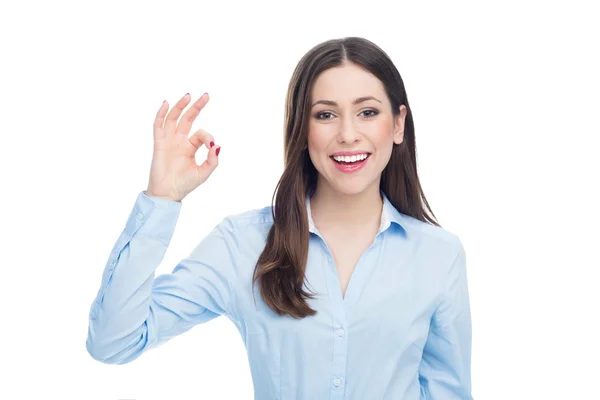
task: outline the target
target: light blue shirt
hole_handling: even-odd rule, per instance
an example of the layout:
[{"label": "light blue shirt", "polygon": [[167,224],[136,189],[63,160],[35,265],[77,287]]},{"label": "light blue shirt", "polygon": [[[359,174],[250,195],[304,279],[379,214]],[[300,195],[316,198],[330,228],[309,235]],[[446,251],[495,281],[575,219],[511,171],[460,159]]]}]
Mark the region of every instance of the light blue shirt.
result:
[{"label": "light blue shirt", "polygon": [[471,320],[464,248],[457,235],[398,212],[385,195],[379,230],[372,245],[363,253],[351,277],[344,297],[332,255],[310,217],[310,197],[305,198],[309,217],[310,237],[305,288],[319,295],[307,301],[318,314],[302,319],[278,316],[264,304],[257,283],[253,299],[251,281],[256,262],[265,245],[266,236],[272,224],[271,206],[226,217],[201,241],[188,257],[178,263],[171,274],[154,275],[163,258],[174,231],[182,203],[151,197],[140,191],[124,229],[109,255],[98,294],[91,305],[86,349],[95,360],[112,364],[129,363],[146,351],[201,324],[223,315],[235,324],[246,346],[256,400],[282,399],[315,400],[330,399],[458,400],[471,399]]}]

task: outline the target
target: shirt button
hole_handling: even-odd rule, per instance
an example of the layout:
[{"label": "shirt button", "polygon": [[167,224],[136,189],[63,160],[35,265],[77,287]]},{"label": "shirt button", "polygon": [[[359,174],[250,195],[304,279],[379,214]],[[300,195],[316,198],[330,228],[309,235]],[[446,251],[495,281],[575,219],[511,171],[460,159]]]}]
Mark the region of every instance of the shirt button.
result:
[{"label": "shirt button", "polygon": [[139,213],[136,215],[136,219],[139,221],[140,221],[144,218],[144,214],[143,213]]},{"label": "shirt button", "polygon": [[334,381],[334,385],[337,387],[341,385],[341,379],[337,378]]},{"label": "shirt button", "polygon": [[345,332],[344,329],[341,329],[337,330],[337,336],[341,337],[342,336],[343,336]]}]

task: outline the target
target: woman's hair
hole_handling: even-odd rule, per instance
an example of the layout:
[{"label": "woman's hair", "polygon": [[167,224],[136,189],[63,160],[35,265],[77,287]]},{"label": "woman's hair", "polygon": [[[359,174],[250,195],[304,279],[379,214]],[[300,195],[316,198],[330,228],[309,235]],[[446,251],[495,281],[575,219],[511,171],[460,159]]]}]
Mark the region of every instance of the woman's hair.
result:
[{"label": "woman's hair", "polygon": [[330,68],[340,66],[344,63],[353,63],[367,70],[382,82],[390,102],[394,117],[398,117],[401,105],[405,105],[407,112],[405,120],[404,138],[401,144],[394,144],[390,159],[381,176],[380,189],[398,211],[422,221],[439,226],[422,190],[417,173],[416,148],[413,119],[402,78],[387,54],[371,41],[356,36],[326,41],[317,45],[306,53],[295,68],[289,84],[286,98],[284,126],[284,171],[276,187],[272,201],[273,224],[268,233],[266,245],[255,266],[252,284],[258,281],[264,303],[277,314],[300,318],[316,314],[306,300],[315,296],[303,289],[309,244],[309,229],[306,205],[306,197],[315,187],[318,175],[308,153],[308,131],[312,87],[319,74]]}]

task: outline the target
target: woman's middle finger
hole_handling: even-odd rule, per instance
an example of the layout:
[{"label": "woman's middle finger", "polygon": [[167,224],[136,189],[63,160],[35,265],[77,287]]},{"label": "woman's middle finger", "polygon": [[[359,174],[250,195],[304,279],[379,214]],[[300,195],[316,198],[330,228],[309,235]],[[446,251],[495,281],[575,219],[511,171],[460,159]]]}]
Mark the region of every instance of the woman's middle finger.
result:
[{"label": "woman's middle finger", "polygon": [[192,125],[194,121],[204,107],[207,103],[209,99],[208,93],[204,93],[184,114],[181,118],[178,124],[176,132],[188,135],[191,130]]}]

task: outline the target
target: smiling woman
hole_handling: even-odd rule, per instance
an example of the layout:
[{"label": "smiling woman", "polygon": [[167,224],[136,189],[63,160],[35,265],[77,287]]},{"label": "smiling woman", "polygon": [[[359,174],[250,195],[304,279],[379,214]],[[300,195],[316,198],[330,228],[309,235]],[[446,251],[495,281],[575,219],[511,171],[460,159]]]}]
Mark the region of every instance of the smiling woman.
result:
[{"label": "smiling woman", "polygon": [[[383,85],[380,80],[363,67],[352,62],[347,61],[337,67],[331,68],[321,73],[315,81],[311,96],[315,101],[312,105],[314,116],[309,123],[308,148],[312,162],[322,178],[317,180],[317,186],[328,184],[338,186],[330,192],[344,193],[357,192],[365,192],[366,184],[378,186],[381,173],[387,164],[394,144],[400,144],[403,138],[404,120],[406,116],[406,105],[401,107],[395,116]],[[345,188],[340,187],[347,181],[329,173],[331,163],[325,160],[319,153],[326,155],[331,154],[331,150],[339,149],[328,157],[333,161],[337,170],[348,173],[362,171],[362,188],[354,178],[350,187]],[[351,97],[357,93],[371,93],[375,95],[367,95],[356,98]],[[371,189],[371,198],[376,199],[377,188]],[[341,100],[322,99],[329,95]],[[316,192],[321,192],[327,189],[319,187]],[[360,149],[355,142],[362,143]],[[336,160],[337,155],[345,157]],[[324,114],[331,117],[322,118]]]},{"label": "smiling woman", "polygon": [[[442,228],[435,220],[421,188],[417,172],[414,124],[403,81],[388,55],[368,39],[351,37],[324,42],[313,48],[298,62],[287,91],[284,132],[284,169],[271,205],[224,218],[171,273],[153,277],[168,247],[185,196],[206,180],[218,165],[219,147],[212,136],[201,129],[188,138],[192,122],[209,100],[206,93],[178,120],[191,98],[186,94],[167,115],[168,106],[160,106],[155,122],[155,150],[148,189],[140,193],[123,232],[111,252],[96,299],[92,303],[86,348],[94,358],[106,363],[123,364],[195,326],[225,315],[235,324],[245,344],[257,399],[400,399],[471,400],[471,320],[464,248],[458,236]],[[193,155],[203,145],[209,149],[208,159],[197,167]]]}]

